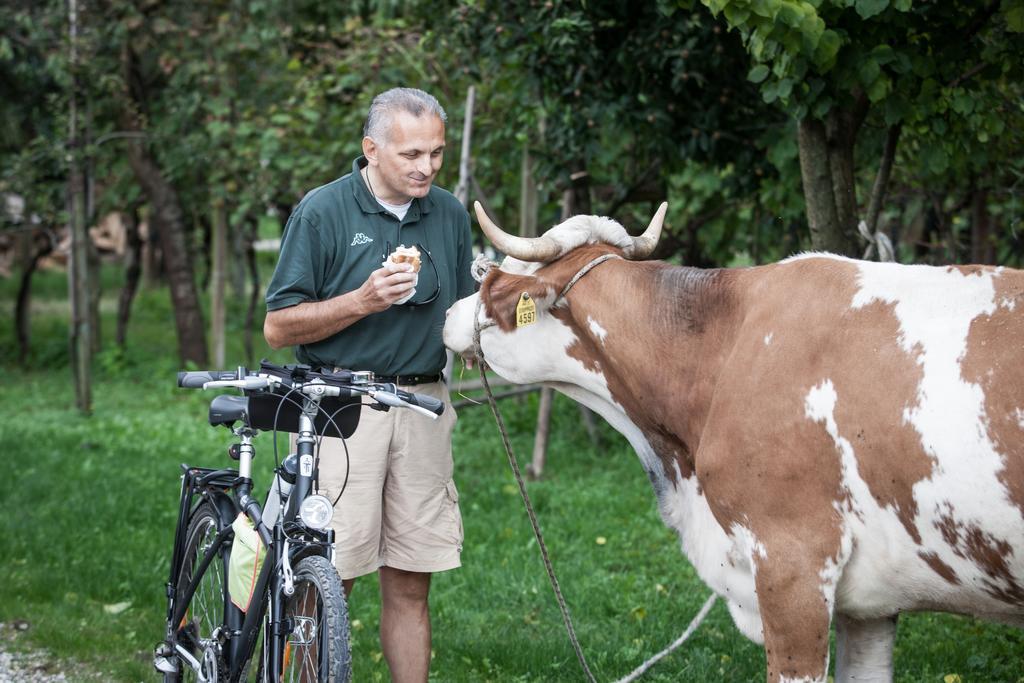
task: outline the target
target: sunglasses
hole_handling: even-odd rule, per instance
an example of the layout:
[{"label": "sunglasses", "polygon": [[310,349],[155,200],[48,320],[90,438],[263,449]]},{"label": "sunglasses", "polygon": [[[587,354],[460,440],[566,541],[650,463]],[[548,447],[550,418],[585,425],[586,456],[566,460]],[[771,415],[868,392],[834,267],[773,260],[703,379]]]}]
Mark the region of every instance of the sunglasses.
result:
[{"label": "sunglasses", "polygon": [[[440,284],[439,275],[431,254],[422,244],[417,243],[413,245],[417,248],[421,255],[421,274],[423,269],[422,264],[424,260],[429,263],[433,272],[435,287],[432,295],[425,299],[420,301],[411,300],[399,305],[414,308],[432,303],[438,298],[440,291]],[[385,249],[383,257],[386,261],[388,255],[392,253],[391,245],[388,241],[385,245]]]}]

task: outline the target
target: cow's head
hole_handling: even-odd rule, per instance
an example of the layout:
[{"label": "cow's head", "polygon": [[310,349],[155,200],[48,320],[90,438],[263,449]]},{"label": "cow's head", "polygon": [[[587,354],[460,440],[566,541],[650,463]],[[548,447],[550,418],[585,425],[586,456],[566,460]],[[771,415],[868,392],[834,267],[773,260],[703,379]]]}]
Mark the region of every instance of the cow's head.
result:
[{"label": "cow's head", "polygon": [[[486,362],[499,374],[514,382],[562,381],[577,384],[577,378],[566,364],[567,349],[578,339],[568,322],[567,301],[559,296],[573,277],[596,258],[611,253],[627,259],[643,259],[653,251],[661,231],[667,206],[662,204],[644,233],[638,237],[631,237],[620,224],[609,218],[590,216],[575,216],[552,228],[539,238],[523,238],[507,234],[487,217],[477,202],[475,210],[482,229],[497,249],[509,255],[499,267],[491,269],[483,280],[479,293],[458,301],[449,309],[444,331],[444,342],[452,350],[466,357],[472,356],[474,331],[480,329],[480,341]],[[528,322],[531,304],[534,311],[533,322]]]}]

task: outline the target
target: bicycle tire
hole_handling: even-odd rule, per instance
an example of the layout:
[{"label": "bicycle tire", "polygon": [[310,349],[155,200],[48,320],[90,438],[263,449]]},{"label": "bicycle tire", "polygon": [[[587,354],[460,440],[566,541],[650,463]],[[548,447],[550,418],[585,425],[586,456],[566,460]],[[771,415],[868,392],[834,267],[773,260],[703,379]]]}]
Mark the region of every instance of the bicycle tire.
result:
[{"label": "bicycle tire", "polygon": [[282,657],[282,674],[279,680],[289,683],[305,683],[310,680],[328,683],[348,683],[351,679],[351,660],[348,613],[342,585],[335,569],[327,559],[321,556],[303,558],[296,566],[294,572],[295,593],[286,599],[284,606],[284,617],[292,622],[292,632],[287,636]]},{"label": "bicycle tire", "polygon": [[[221,557],[213,560],[204,574],[189,604],[178,630],[178,641],[203,663],[214,666],[216,671],[207,671],[207,677],[213,674],[215,680],[226,680],[226,669],[223,654],[210,647],[209,654],[204,652],[202,644],[210,641],[214,630],[224,624],[227,601],[227,575],[228,553],[224,552]],[[182,560],[176,586],[180,600],[208,548],[222,528],[216,511],[209,503],[201,503],[194,511],[190,518]],[[180,660],[178,673],[165,675],[164,683],[181,683],[198,680],[193,670],[184,662]],[[204,655],[213,661],[204,661]]]}]

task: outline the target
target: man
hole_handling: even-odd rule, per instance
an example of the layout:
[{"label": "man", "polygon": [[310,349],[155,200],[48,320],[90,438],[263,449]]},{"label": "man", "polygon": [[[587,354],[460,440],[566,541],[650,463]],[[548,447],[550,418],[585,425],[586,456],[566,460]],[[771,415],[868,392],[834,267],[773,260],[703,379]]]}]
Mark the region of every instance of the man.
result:
[{"label": "man", "polygon": [[[462,526],[452,474],[451,433],[456,420],[441,373],[447,359],[440,335],[448,306],[473,292],[471,240],[468,214],[451,194],[432,185],[443,161],[446,114],[434,97],[417,89],[395,88],[378,95],[371,104],[362,139],[363,154],[353,162],[352,173],[309,192],[295,209],[285,228],[279,262],[268,290],[264,336],[274,349],[294,344],[298,361],[315,366],[370,371],[406,389],[444,399],[447,410],[436,422],[408,410],[379,411],[364,409],[356,432],[349,440],[324,439],[320,452],[319,477],[320,490],[337,502],[333,525],[336,532],[336,564],[348,594],[356,578],[379,570],[382,605],[381,644],[394,682],[426,682],[429,668],[431,633],[428,598],[431,574],[460,566]],[[386,257],[400,245],[418,247],[422,264],[417,275],[408,263],[392,264]]]}]

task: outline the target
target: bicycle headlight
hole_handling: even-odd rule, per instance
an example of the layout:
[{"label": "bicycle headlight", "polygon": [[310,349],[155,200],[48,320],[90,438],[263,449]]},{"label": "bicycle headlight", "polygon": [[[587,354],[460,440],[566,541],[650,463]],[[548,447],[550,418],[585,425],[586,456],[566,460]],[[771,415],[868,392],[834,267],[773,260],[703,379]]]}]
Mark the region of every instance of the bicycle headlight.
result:
[{"label": "bicycle headlight", "polygon": [[311,495],[302,502],[299,512],[300,517],[306,526],[315,529],[322,530],[326,529],[329,525],[333,516],[333,507],[328,499],[321,495]]}]

